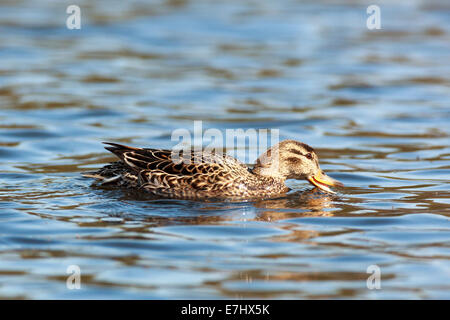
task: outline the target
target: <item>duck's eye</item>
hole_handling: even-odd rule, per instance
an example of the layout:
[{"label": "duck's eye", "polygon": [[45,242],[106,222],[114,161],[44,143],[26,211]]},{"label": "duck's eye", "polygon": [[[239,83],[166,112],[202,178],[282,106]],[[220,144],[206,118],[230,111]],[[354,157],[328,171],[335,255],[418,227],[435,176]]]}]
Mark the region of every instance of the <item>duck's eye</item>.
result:
[{"label": "duck's eye", "polygon": [[307,153],[305,156],[307,157],[305,158],[312,159],[312,154],[311,153]]}]

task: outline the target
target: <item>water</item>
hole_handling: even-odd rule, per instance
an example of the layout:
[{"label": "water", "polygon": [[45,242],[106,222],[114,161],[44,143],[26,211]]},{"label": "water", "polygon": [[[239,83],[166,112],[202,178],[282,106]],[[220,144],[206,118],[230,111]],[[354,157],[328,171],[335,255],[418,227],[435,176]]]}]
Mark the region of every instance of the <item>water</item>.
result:
[{"label": "water", "polygon": [[[66,30],[66,4],[50,1],[3,1],[0,14],[0,298],[125,298],[253,298],[294,299],[319,298],[383,298],[387,299],[450,298],[450,125],[450,7],[447,1],[425,1],[381,2],[382,30],[366,29],[366,1],[228,1],[221,3],[206,1],[78,1],[82,11],[82,30]],[[280,129],[280,139],[298,139],[317,149],[324,170],[347,186],[334,196],[315,192],[307,182],[290,181],[293,192],[283,199],[230,203],[151,199],[122,190],[96,187],[79,172],[95,169],[115,158],[103,149],[100,141],[114,141],[139,146],[171,148],[171,131],[180,128],[192,129],[195,120],[202,120],[204,128]],[[68,266],[79,266],[82,277],[79,291],[66,288]],[[368,290],[366,283],[371,264],[381,268],[381,289]]]}]

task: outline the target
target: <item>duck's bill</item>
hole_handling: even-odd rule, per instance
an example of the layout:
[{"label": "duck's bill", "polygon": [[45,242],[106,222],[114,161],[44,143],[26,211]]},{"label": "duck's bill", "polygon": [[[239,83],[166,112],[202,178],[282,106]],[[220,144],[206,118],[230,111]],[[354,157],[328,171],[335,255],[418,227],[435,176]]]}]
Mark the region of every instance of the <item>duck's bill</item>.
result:
[{"label": "duck's bill", "polygon": [[336,192],[332,191],[330,187],[343,187],[342,183],[328,176],[324,173],[320,172],[314,176],[309,177],[308,180],[309,182],[320,189],[331,193],[335,193]]}]

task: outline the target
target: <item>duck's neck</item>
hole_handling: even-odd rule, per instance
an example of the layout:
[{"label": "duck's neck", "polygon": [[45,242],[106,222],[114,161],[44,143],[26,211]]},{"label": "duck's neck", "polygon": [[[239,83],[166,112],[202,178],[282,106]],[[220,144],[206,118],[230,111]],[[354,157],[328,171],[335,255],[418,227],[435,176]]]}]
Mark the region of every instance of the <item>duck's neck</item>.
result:
[{"label": "duck's neck", "polygon": [[279,154],[279,150],[278,146],[273,146],[275,147],[270,148],[265,152],[257,159],[252,172],[257,176],[274,179],[284,183],[287,177],[283,171],[281,166]]},{"label": "duck's neck", "polygon": [[271,178],[280,182],[284,182],[286,180],[286,176],[282,175],[279,171],[277,167],[270,165],[261,165],[260,162],[257,162],[251,172],[257,176],[258,176],[266,178]]}]

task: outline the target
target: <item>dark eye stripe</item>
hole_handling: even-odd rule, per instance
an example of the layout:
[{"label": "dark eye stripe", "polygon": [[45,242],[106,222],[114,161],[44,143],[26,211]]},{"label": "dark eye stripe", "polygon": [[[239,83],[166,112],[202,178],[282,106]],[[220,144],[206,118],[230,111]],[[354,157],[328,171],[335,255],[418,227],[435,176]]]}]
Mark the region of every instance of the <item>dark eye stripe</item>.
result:
[{"label": "dark eye stripe", "polygon": [[305,155],[303,154],[298,150],[296,149],[290,149],[289,152],[291,152],[291,153],[303,156]]},{"label": "dark eye stripe", "polygon": [[288,151],[294,154],[303,156],[309,159],[312,159],[313,157],[311,153],[303,154],[298,150],[296,149],[291,149]]}]

